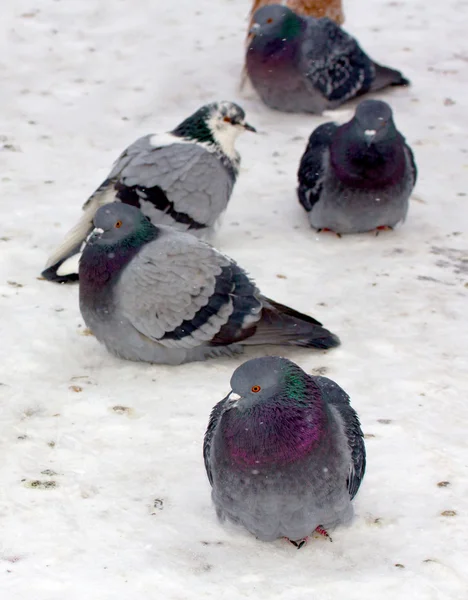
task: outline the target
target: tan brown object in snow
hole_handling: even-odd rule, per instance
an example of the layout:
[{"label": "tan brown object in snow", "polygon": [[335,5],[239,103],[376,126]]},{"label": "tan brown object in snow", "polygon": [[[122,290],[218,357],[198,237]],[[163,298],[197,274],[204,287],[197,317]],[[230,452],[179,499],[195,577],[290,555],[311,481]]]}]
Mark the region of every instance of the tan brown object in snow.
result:
[{"label": "tan brown object in snow", "polygon": [[[292,10],[299,14],[306,16],[311,16],[316,18],[327,17],[335,21],[338,25],[342,25],[344,21],[344,14],[342,4],[342,0],[253,0],[252,8],[250,12],[249,19],[248,32],[249,32],[253,24],[253,18],[256,11],[264,6],[272,4],[280,4],[288,6]],[[241,90],[245,84],[247,77],[247,73],[244,65],[241,78]],[[253,35],[248,33],[246,37],[246,46],[248,47]]]}]

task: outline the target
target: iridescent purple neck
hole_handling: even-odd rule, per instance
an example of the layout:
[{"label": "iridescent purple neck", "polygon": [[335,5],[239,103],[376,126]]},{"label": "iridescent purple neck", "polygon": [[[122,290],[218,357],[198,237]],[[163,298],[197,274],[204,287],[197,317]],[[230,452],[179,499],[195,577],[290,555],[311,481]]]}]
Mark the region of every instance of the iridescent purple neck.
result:
[{"label": "iridescent purple neck", "polygon": [[80,292],[85,294],[90,293],[95,294],[101,290],[106,289],[117,281],[126,265],[134,258],[144,245],[158,236],[158,230],[148,222],[144,229],[138,231],[116,244],[109,245],[100,240],[87,244],[83,252],[79,270]]},{"label": "iridescent purple neck", "polygon": [[235,408],[227,411],[223,417],[223,436],[228,454],[239,467],[252,468],[294,462],[308,455],[312,449],[322,444],[327,433],[328,417],[327,410],[322,400],[318,396],[316,401],[308,402],[307,406],[292,399],[273,399],[265,403],[256,405],[249,410],[242,412]]}]

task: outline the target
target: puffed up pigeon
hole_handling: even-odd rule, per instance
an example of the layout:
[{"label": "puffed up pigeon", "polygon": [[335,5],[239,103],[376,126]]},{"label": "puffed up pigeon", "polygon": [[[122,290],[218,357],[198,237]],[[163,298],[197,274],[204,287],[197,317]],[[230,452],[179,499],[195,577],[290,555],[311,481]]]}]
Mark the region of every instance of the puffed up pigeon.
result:
[{"label": "puffed up pigeon", "polygon": [[210,235],[216,222],[226,209],[239,171],[240,157],[234,146],[237,136],[244,131],[256,131],[245,120],[245,113],[241,107],[231,102],[216,102],[202,107],[169,133],[149,135],[140,138],[125,150],[116,162],[107,178],[85,203],[82,217],[49,259],[42,275],[47,279],[61,283],[76,280],[78,276],[79,253],[86,238],[93,229],[93,215],[102,204],[118,201],[138,207],[156,224],[165,224],[201,237]]},{"label": "puffed up pigeon", "polygon": [[254,24],[251,29],[253,36],[246,54],[247,71],[251,82],[265,104],[272,108],[287,112],[307,112],[320,114],[327,109],[332,109],[357,96],[389,86],[409,85],[409,81],[398,71],[377,64],[368,57],[353,38],[330,19],[300,16],[285,6],[277,4],[262,7],[254,14]]},{"label": "puffed up pigeon", "polygon": [[231,392],[213,408],[204,440],[204,462],[212,490],[212,499],[219,517],[243,526],[260,540],[269,541],[285,537],[300,549],[314,531],[327,536],[327,530],[350,522],[353,516],[352,501],[361,485],[366,465],[365,445],[358,416],[351,406],[349,397],[337,384],[328,378],[308,375],[298,365],[284,358],[271,356],[249,360],[236,369],[231,379]]},{"label": "puffed up pigeon", "polygon": [[154,226],[138,208],[122,203],[113,203],[99,208],[94,218],[95,230],[88,240],[82,254],[79,267],[80,287],[80,309],[86,325],[111,353],[128,360],[175,364],[242,352],[244,345],[275,344],[326,349],[339,345],[339,339],[314,319],[262,296],[254,284],[236,263],[196,237],[166,226]]},{"label": "puffed up pigeon", "polygon": [[331,122],[319,126],[311,135],[298,172],[298,199],[307,212],[311,226],[319,230],[325,229],[340,233],[357,233],[382,228],[392,228],[405,219],[408,209],[409,199],[417,179],[417,170],[412,151],[394,124],[392,110],[384,101],[366,100],[359,104],[351,121],[341,126]]}]

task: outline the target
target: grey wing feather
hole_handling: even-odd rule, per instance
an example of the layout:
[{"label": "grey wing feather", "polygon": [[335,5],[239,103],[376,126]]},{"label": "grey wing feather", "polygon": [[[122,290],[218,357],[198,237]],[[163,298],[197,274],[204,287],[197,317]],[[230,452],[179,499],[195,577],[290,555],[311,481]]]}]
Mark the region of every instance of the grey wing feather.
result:
[{"label": "grey wing feather", "polygon": [[209,421],[206,432],[205,432],[203,448],[203,454],[205,466],[210,485],[213,485],[213,476],[212,474],[210,456],[212,443],[217,426],[224,412],[226,407],[229,402],[228,397],[226,397],[215,405],[211,412]]},{"label": "grey wing feather", "polygon": [[416,185],[418,174],[418,172],[413,152],[409,145],[405,144],[405,147],[407,154],[408,159],[410,164],[413,177],[413,186]]},{"label": "grey wing feather", "polygon": [[[233,304],[230,298],[212,308],[212,303],[218,277],[229,260],[210,246],[198,240],[189,234],[183,234],[161,226],[159,238],[145,245],[123,271],[117,285],[115,295],[118,303],[117,308],[139,333],[167,347],[192,348],[209,342],[227,321],[233,310]],[[208,313],[200,324],[179,335],[173,334],[186,323],[191,323],[204,308]]]},{"label": "grey wing feather", "polygon": [[350,404],[350,399],[343,389],[333,381],[325,377],[315,377],[314,380],[319,386],[326,401],[334,406],[339,412],[342,418],[351,454],[352,462],[349,473],[348,480],[348,490],[352,500],[357,493],[365,473],[366,463],[366,454],[363,434],[358,416]]},{"label": "grey wing feather", "polygon": [[307,26],[302,47],[302,70],[313,87],[318,90],[331,102],[341,103],[369,90],[375,75],[375,68],[371,60],[360,47],[354,38],[348,34],[328,18],[315,19],[306,17]]},{"label": "grey wing feather", "polygon": [[310,212],[315,204],[320,198],[325,172],[324,159],[333,137],[338,127],[336,123],[330,122],[321,125],[314,130],[311,135],[306,149],[301,159],[298,174],[299,185],[297,191],[299,201],[305,210]]},{"label": "grey wing feather", "polygon": [[145,190],[158,187],[165,193],[169,201],[173,203],[176,211],[189,215],[193,220],[211,226],[226,207],[233,189],[235,175],[229,173],[215,153],[209,151],[199,144],[186,142],[176,142],[158,146],[158,136],[148,135],[138,140],[124,152],[115,164],[108,178],[130,188],[137,187]]}]

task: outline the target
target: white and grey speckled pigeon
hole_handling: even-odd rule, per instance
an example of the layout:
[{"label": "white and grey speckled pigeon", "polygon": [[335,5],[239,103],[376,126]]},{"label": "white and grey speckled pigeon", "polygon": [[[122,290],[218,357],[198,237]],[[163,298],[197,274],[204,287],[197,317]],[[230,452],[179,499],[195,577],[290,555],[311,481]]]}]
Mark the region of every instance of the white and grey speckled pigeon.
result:
[{"label": "white and grey speckled pigeon", "polygon": [[405,219],[408,209],[410,196],[417,179],[417,170],[411,149],[395,126],[391,108],[384,102],[373,100],[365,100],[358,105],[355,115],[349,122],[341,126],[331,122],[319,126],[311,135],[298,172],[299,185],[297,190],[300,203],[308,213],[309,220],[313,228],[330,230],[339,233],[357,233],[383,228],[392,228]]},{"label": "white and grey speckled pigeon", "polygon": [[254,24],[251,30],[253,37],[246,54],[246,67],[251,82],[265,104],[272,108],[287,112],[307,112],[320,114],[327,109],[332,109],[353,98],[367,92],[379,90],[389,86],[409,86],[409,81],[398,71],[377,64],[366,55],[355,40],[330,19],[300,16],[285,6],[275,4],[262,7],[254,14]]},{"label": "white and grey speckled pigeon", "polygon": [[229,356],[242,351],[244,345],[275,344],[326,349],[340,344],[338,338],[322,327],[318,321],[262,296],[256,286],[236,263],[196,237],[165,226],[155,226],[135,207],[121,203],[113,203],[99,208],[94,218],[95,230],[87,242],[82,254],[79,267],[80,287],[80,309],[86,324],[111,353],[128,360],[173,364],[199,360],[222,355]]},{"label": "white and grey speckled pigeon", "polygon": [[107,178],[88,200],[83,207],[84,212],[80,220],[49,259],[42,275],[47,279],[63,283],[77,279],[79,253],[86,238],[92,230],[93,216],[100,205],[115,201],[119,201],[139,207],[155,224],[170,225],[181,231],[187,231],[199,237],[208,236],[222,213],[226,210],[239,171],[240,157],[234,146],[237,136],[245,130],[256,131],[245,120],[245,113],[241,107],[231,102],[216,102],[202,107],[169,133],[149,135],[140,138],[125,150],[116,162]]},{"label": "white and grey speckled pigeon", "polygon": [[328,536],[327,529],[350,522],[353,516],[352,500],[358,491],[365,472],[366,452],[358,416],[351,406],[349,396],[331,379],[308,375],[296,364],[284,358],[264,357],[247,361],[236,370],[231,379],[231,393],[213,408],[204,440],[204,460],[212,491],[212,499],[219,517],[243,526],[260,540],[271,541],[284,536],[300,549],[314,531]]}]

